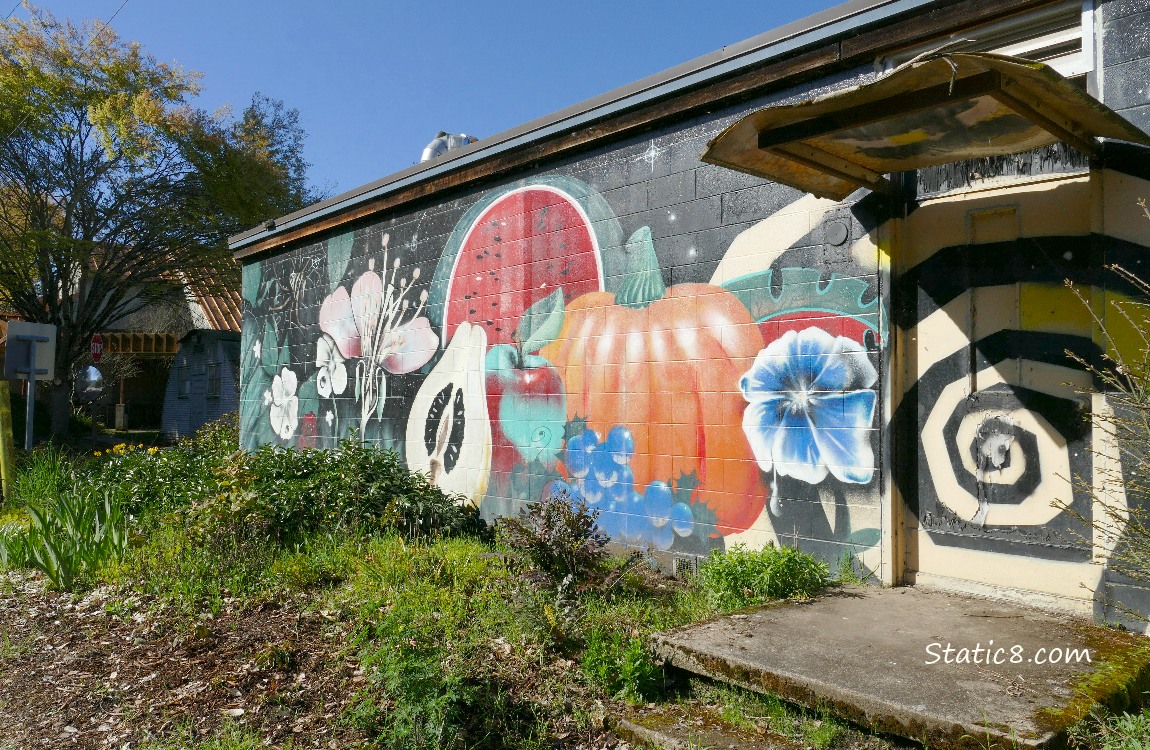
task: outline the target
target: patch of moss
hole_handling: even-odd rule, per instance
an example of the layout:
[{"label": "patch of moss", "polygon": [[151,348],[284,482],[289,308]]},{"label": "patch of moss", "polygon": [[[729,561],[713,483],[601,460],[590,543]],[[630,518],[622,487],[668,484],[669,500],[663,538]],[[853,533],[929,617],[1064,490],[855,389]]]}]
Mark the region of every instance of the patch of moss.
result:
[{"label": "patch of moss", "polygon": [[1115,712],[1125,711],[1143,705],[1150,686],[1150,639],[1136,634],[1087,624],[1075,627],[1075,631],[1090,650],[1092,668],[1081,673],[1069,684],[1073,697],[1060,709],[1040,709],[1034,718],[1038,725],[1056,734],[1062,734],[1087,716],[1095,706],[1101,705]]}]

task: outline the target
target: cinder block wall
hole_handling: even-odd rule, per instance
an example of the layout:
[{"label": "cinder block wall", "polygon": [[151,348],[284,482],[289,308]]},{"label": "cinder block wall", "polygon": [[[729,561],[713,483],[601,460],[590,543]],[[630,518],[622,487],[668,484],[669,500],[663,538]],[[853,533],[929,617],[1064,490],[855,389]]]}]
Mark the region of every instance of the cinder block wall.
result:
[{"label": "cinder block wall", "polygon": [[[698,161],[706,143],[741,114],[769,103],[766,99],[669,126],[467,191],[440,194],[422,205],[340,228],[321,240],[245,264],[242,442],[325,447],[353,434],[402,452],[413,469],[430,472],[445,489],[462,494],[489,518],[515,512],[545,492],[563,489],[601,510],[601,526],[617,541],[688,558],[743,541],[754,548],[773,541],[804,547],[835,563],[849,555],[876,572],[881,564],[888,286],[877,238],[888,208],[874,196],[837,204]],[[871,73],[861,71],[773,97],[794,100],[863,80]]]},{"label": "cinder block wall", "polygon": [[1101,100],[1144,130],[1150,131],[1150,2],[1146,0],[1102,0],[1098,6],[1100,27],[1098,37],[1101,47]]}]

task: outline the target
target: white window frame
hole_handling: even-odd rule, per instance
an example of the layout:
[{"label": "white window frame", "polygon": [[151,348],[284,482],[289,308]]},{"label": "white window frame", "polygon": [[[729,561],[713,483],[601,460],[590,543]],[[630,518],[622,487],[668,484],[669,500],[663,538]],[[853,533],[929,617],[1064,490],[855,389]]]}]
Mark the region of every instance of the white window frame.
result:
[{"label": "white window frame", "polygon": [[[1096,77],[1095,0],[1065,0],[1047,7],[943,37],[936,38],[927,43],[904,49],[876,60],[876,71],[887,72],[915,57],[943,47],[948,51],[990,52],[1040,60],[1068,78],[1085,77],[1088,91],[1098,97]],[[1065,50],[1068,45],[1078,49]]]}]

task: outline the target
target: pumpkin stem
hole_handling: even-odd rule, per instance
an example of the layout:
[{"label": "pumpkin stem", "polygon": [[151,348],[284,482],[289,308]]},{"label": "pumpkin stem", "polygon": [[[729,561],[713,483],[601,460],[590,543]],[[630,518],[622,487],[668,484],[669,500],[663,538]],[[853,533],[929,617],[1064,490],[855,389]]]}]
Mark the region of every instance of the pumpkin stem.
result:
[{"label": "pumpkin stem", "polygon": [[623,281],[615,295],[615,300],[617,304],[633,308],[643,308],[664,297],[667,288],[663,280],[649,226],[644,226],[635,231],[624,246],[624,261],[625,275]]}]

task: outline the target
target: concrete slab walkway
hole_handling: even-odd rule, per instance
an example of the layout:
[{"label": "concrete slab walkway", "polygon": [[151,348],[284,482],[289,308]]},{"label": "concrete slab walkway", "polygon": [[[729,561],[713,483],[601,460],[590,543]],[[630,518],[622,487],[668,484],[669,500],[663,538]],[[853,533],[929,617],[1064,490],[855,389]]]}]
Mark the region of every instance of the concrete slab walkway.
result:
[{"label": "concrete slab walkway", "polygon": [[718,680],[777,694],[800,705],[825,709],[864,726],[923,742],[930,748],[1040,747],[1059,741],[1068,727],[1099,702],[1122,708],[1141,699],[1143,691],[1150,689],[1150,637],[1094,625],[1088,621],[1013,604],[914,588],[841,587],[813,600],[786,602],[658,635],[654,643],[657,654],[677,667]]}]

